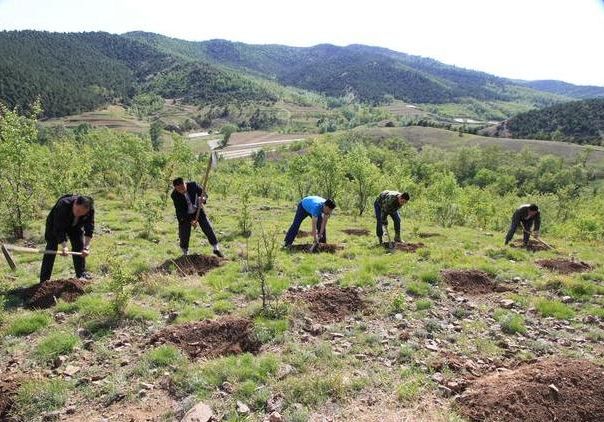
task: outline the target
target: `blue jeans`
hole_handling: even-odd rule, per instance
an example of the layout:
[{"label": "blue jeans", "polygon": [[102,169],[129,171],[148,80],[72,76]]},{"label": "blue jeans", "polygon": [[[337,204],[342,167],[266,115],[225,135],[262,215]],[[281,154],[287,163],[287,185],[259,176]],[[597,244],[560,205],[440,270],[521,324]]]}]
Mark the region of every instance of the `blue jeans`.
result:
[{"label": "blue jeans", "polygon": [[[383,230],[382,226],[388,222],[386,221],[382,221],[381,212],[381,208],[379,202],[375,200],[374,205],[375,215],[377,220],[376,225],[376,233],[377,237],[381,239],[383,235]],[[396,213],[389,214],[392,219],[394,223],[395,235],[395,239],[400,239],[401,227],[401,223],[400,216],[398,211],[394,212]]]},{"label": "blue jeans", "polygon": [[[299,202],[293,222],[288,231],[284,240],[284,244],[287,246],[291,245],[298,233],[301,224],[304,219],[311,216],[303,207],[301,202]],[[319,233],[322,222],[322,215],[319,215],[317,219],[317,231]],[[325,231],[319,240],[322,243],[326,243],[326,229]]]}]

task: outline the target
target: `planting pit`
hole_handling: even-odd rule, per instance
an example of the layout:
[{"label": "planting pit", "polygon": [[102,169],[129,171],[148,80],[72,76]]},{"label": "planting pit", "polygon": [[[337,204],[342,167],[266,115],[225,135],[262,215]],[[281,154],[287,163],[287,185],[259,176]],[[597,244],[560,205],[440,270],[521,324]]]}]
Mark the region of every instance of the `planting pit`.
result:
[{"label": "planting pit", "polygon": [[342,230],[345,234],[359,236],[366,236],[370,234],[369,230],[365,229],[352,228]]},{"label": "planting pit", "polygon": [[248,319],[232,317],[226,317],[214,320],[207,320],[194,323],[177,325],[165,328],[151,337],[150,344],[172,344],[181,349],[193,359],[206,358],[211,358],[248,352],[255,353],[259,351],[261,344],[257,339],[253,330],[253,322]]},{"label": "planting pit", "polygon": [[323,322],[330,322],[339,321],[356,312],[363,309],[365,305],[362,300],[357,289],[349,287],[345,288],[341,288],[334,286],[327,286],[323,287],[315,287],[305,290],[291,289],[287,294],[288,299],[295,301],[303,301],[315,318]]},{"label": "planting pit", "polygon": [[162,273],[177,273],[183,276],[188,276],[197,275],[201,276],[222,265],[222,260],[215,256],[210,256],[195,254],[191,255],[181,256],[175,259],[170,259],[161,264],[156,271]]},{"label": "planting pit", "polygon": [[536,264],[540,267],[563,274],[569,274],[577,272],[582,272],[591,271],[592,267],[588,264],[584,262],[580,261],[575,261],[564,259],[547,259],[536,261]]},{"label": "planting pit", "polygon": [[472,382],[462,395],[456,399],[461,415],[472,421],[522,421],[541,422],[560,421],[571,422],[604,421],[604,368],[585,360],[577,360],[561,358],[556,358],[525,365],[513,370],[498,373],[482,377]]},{"label": "planting pit", "polygon": [[477,270],[458,270],[448,269],[441,271],[441,273],[446,282],[455,290],[469,294],[483,294],[487,293],[508,291],[509,289],[494,282],[487,273]]},{"label": "planting pit", "polygon": [[[410,252],[413,253],[417,251],[417,249],[425,247],[425,246],[422,242],[416,243],[412,243],[404,242],[406,243],[399,242],[395,242],[392,249],[394,251]],[[388,244],[388,242],[384,242],[383,244],[386,249],[390,251],[390,248]]]},{"label": "planting pit", "polygon": [[290,251],[294,252],[318,253],[335,253],[336,251],[344,249],[344,247],[338,244],[320,243],[313,252],[310,251],[312,244],[296,244],[290,246]]},{"label": "planting pit", "polygon": [[525,246],[522,240],[518,239],[510,243],[510,246],[514,248],[526,249],[527,250],[533,252],[551,250],[547,246],[540,242],[530,239],[527,245]]}]

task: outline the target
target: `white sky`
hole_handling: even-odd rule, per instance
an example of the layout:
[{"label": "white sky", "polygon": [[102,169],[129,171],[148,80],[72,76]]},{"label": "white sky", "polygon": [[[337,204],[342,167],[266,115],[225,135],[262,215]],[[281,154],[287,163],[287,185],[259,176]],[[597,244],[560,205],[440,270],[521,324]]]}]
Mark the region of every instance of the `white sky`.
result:
[{"label": "white sky", "polygon": [[203,40],[220,38],[251,43],[273,43],[297,46],[309,46],[321,43],[344,45],[356,43],[385,47],[398,51],[434,58],[443,62],[511,78],[526,79],[556,79],[579,84],[604,85],[604,0],[390,0],[357,1],[347,0],[305,0],[294,2],[271,0],[178,0],[162,1],[146,0],[0,0],[0,30],[31,29],[66,32],[101,30],[114,33],[143,30],[189,40]]}]

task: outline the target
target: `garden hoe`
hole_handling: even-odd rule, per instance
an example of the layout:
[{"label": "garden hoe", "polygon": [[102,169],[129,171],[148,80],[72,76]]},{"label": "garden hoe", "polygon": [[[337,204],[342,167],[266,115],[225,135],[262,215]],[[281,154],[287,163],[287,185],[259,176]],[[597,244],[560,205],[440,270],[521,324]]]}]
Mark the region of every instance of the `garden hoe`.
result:
[{"label": "garden hoe", "polygon": [[[16,264],[9,251],[14,251],[18,252],[31,253],[50,254],[59,255],[62,253],[55,250],[49,250],[33,248],[22,247],[13,245],[3,244],[1,246],[1,250],[11,270],[16,270]],[[72,255],[81,256],[83,252],[78,252],[68,251],[67,254]]]},{"label": "garden hoe", "polygon": [[524,232],[530,234],[528,235],[533,235],[533,238],[537,241],[545,246],[549,249],[553,249],[555,248],[546,243],[539,237],[535,237],[533,234],[533,233],[523,229]]}]

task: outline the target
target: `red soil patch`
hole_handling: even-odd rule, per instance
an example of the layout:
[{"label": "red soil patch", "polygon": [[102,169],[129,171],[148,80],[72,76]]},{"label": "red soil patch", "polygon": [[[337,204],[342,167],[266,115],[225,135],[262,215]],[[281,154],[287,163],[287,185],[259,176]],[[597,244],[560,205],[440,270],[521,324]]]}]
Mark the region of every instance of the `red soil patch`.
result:
[{"label": "red soil patch", "polygon": [[604,369],[586,360],[552,359],[523,366],[517,369],[487,376],[472,382],[470,386],[457,400],[462,415],[473,421],[520,421],[543,422],[558,421],[571,422],[604,421]]},{"label": "red soil patch", "polygon": [[11,409],[13,405],[13,397],[19,387],[17,383],[13,381],[0,381],[0,421],[10,420],[9,415]]},{"label": "red soil patch", "polygon": [[215,320],[207,320],[199,322],[174,326],[166,328],[152,336],[150,344],[161,344],[168,343],[173,344],[185,351],[191,358],[210,358],[247,352],[255,353],[259,351],[261,345],[254,335],[252,321],[242,318],[227,317]]},{"label": "red soil patch", "polygon": [[[315,248],[314,253],[321,253],[319,252],[328,253],[335,253],[336,251],[344,249],[343,246],[338,244],[321,243]],[[310,249],[313,244],[298,244],[294,245],[291,245],[290,250],[294,252],[305,252],[310,253]]]},{"label": "red soil patch", "polygon": [[543,251],[551,250],[547,246],[540,242],[530,239],[527,245],[525,246],[522,240],[518,239],[509,244],[511,245],[510,246],[514,248],[519,248],[526,249],[532,252]]},{"label": "red soil patch", "polygon": [[592,267],[588,264],[584,262],[580,261],[574,261],[563,259],[549,259],[543,260],[536,261],[536,264],[541,267],[563,274],[568,274],[576,272],[583,272],[592,270]]},{"label": "red soil patch", "polygon": [[[418,250],[417,249],[425,247],[425,246],[422,242],[416,243],[405,243],[395,242],[394,245],[393,250],[407,252],[415,252]],[[387,249],[389,249],[389,247],[388,242],[384,243],[384,244]]]},{"label": "red soil patch", "polygon": [[48,308],[54,306],[57,300],[61,299],[68,302],[72,302],[85,293],[84,289],[85,285],[83,281],[76,279],[58,280],[46,281],[18,291],[14,291],[24,300],[24,306],[30,309],[39,309]]},{"label": "red soil patch", "polygon": [[350,229],[345,229],[341,231],[349,235],[364,236],[368,235],[370,234],[369,230],[365,229],[361,229],[349,228]]},{"label": "red soil patch", "polygon": [[455,270],[450,269],[441,271],[444,279],[451,285],[454,290],[470,294],[479,294],[508,291],[508,289],[495,283],[485,272],[477,270]]},{"label": "red soil patch", "polygon": [[293,300],[299,300],[305,302],[313,315],[319,320],[324,322],[339,321],[343,319],[347,316],[364,308],[365,306],[356,288],[342,288],[331,286],[327,287],[316,287],[305,291],[291,292],[287,295]]},{"label": "red soil patch", "polygon": [[177,273],[184,276],[197,275],[201,276],[213,269],[222,265],[222,261],[217,256],[208,256],[196,254],[184,256],[174,259],[170,259],[161,264],[157,269],[158,272],[173,273]]}]

